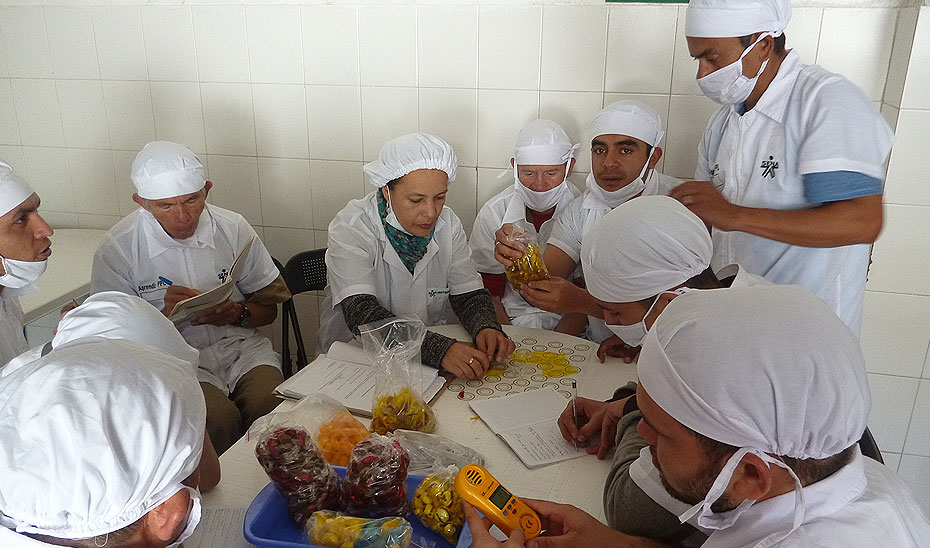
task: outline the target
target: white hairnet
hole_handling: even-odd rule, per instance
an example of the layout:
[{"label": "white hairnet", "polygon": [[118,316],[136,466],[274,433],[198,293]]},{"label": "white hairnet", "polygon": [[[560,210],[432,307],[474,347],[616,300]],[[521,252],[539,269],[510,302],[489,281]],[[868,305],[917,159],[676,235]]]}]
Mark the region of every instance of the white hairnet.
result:
[{"label": "white hairnet", "polygon": [[188,364],[151,347],[124,340],[85,338],[57,349],[0,380],[0,525],[21,533],[34,533],[62,539],[88,538],[125,528],[185,487],[181,483],[195,471],[201,456],[206,416],[202,391]]},{"label": "white hairnet", "polygon": [[131,178],[139,196],[144,199],[155,200],[170,198],[194,193],[204,188],[205,184],[204,170],[201,161],[192,150],[181,144],[165,141],[155,141],[147,144],[138,154],[132,164],[131,171]]},{"label": "white hairnet", "polygon": [[703,221],[678,201],[667,196],[642,196],[623,203],[604,216],[584,238],[581,257],[587,289],[597,299],[607,302],[634,302],[654,296],[678,286],[709,267],[713,253],[712,239]]},{"label": "white hairnet", "polygon": [[795,285],[765,285],[691,292],[672,300],[646,335],[638,362],[638,375],[643,388],[664,411],[685,426],[716,441],[742,448],[800,459],[822,459],[835,455],[856,443],[865,429],[871,400],[862,356],[857,338],[818,297]]},{"label": "white hairnet", "polygon": [[363,169],[368,176],[371,184],[378,188],[382,188],[390,182],[399,178],[411,172],[422,169],[434,169],[446,172],[449,182],[454,181],[457,167],[457,159],[451,146],[444,140],[436,136],[423,133],[413,133],[391,140],[382,147],[378,159],[365,165]]},{"label": "white hairnet", "polygon": [[0,161],[0,216],[5,215],[21,204],[35,192],[26,181],[16,174],[11,166],[4,162]]},{"label": "white hairnet", "polygon": [[538,119],[529,123],[522,128],[518,135],[514,153],[515,165],[559,165],[564,164],[572,158],[575,146],[561,126],[555,122],[548,120]]},{"label": "white hairnet", "polygon": [[662,129],[662,123],[659,114],[653,109],[642,102],[631,100],[625,100],[612,103],[605,107],[595,116],[590,125],[590,136],[592,140],[601,135],[615,134],[629,136],[640,140],[651,146],[657,146],[661,141],[665,133]]},{"label": "white hairnet", "polygon": [[52,347],[57,348],[79,338],[96,336],[111,339],[125,339],[154,347],[175,357],[192,364],[194,372],[199,364],[199,351],[188,344],[171,321],[158,310],[146,301],[136,296],[116,291],[108,291],[94,294],[87,298],[83,304],[67,313],[59,323],[57,332],[52,341]]},{"label": "white hairnet", "polygon": [[690,37],[707,38],[721,38],[746,36],[759,32],[773,32],[777,36],[783,33],[791,18],[791,7],[790,0],[691,0],[687,8],[685,34]]}]

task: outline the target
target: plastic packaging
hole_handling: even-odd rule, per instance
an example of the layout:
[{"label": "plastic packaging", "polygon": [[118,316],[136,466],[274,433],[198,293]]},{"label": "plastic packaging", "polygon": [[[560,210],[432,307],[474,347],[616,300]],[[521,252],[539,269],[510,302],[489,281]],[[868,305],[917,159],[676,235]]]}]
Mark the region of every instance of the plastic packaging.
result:
[{"label": "plastic packaging", "polygon": [[284,497],[288,513],[297,524],[302,526],[313,512],[325,509],[338,509],[339,501],[339,493],[338,476],[330,464],[326,462],[307,430],[297,425],[279,424],[273,426],[260,435],[255,451],[259,462],[277,489]]},{"label": "plastic packaging", "polygon": [[371,434],[355,446],[348,465],[342,491],[342,503],[345,511],[353,516],[370,517],[405,516],[409,509],[406,490],[409,457],[406,451],[397,440],[376,434]]},{"label": "plastic packaging", "polygon": [[408,475],[425,475],[438,468],[442,468],[452,465],[460,468],[468,464],[474,464],[483,465],[485,461],[484,456],[472,449],[440,435],[406,430],[396,430],[393,435],[407,451],[410,457],[410,463],[408,469]]},{"label": "plastic packaging", "polygon": [[412,526],[404,519],[399,517],[376,519],[369,519],[339,514],[327,511],[318,511],[311,516],[307,523],[307,537],[310,544],[334,548],[407,548],[410,544],[412,536]]},{"label": "plastic packaging", "polygon": [[522,285],[532,281],[548,279],[549,275],[547,268],[542,258],[542,254],[536,237],[518,223],[513,225],[513,231],[508,238],[512,243],[522,244],[525,248],[523,256],[518,259],[512,259],[513,264],[505,269],[506,275],[515,290],[519,290]]},{"label": "plastic packaging", "polygon": [[451,544],[455,545],[461,527],[464,523],[465,517],[461,498],[455,490],[454,483],[459,469],[453,465],[435,471],[426,477],[415,492],[412,503],[414,513],[424,525],[441,534]]},{"label": "plastic packaging", "polygon": [[380,434],[392,433],[396,428],[428,432],[435,431],[436,419],[432,410],[422,398],[424,380],[418,369],[411,364],[419,361],[419,353],[426,331],[424,324],[416,318],[391,318],[381,321],[361,326],[360,331],[365,350],[374,355],[380,371],[372,401],[372,415],[371,430]]},{"label": "plastic packaging", "polygon": [[299,425],[312,435],[325,459],[331,464],[337,466],[345,466],[355,444],[370,433],[364,425],[352,416],[340,402],[322,394],[310,394],[302,399],[290,409],[283,411],[277,411],[256,420],[248,431],[248,439],[255,439],[257,435],[269,429],[272,425],[285,423]]}]

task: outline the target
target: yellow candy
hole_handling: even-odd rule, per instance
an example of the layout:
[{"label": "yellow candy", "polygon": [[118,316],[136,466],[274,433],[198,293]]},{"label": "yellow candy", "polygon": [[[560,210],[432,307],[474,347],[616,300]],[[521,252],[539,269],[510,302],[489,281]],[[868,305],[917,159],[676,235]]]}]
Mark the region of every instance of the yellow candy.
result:
[{"label": "yellow candy", "polygon": [[[309,539],[311,543],[332,548],[354,548],[357,541],[363,546],[395,546],[399,548],[407,548],[412,537],[411,527],[407,521],[401,518],[380,519],[372,520],[350,516],[338,515],[333,512],[321,511],[315,513],[309,523],[313,524],[310,529]],[[366,528],[369,523],[373,525]]]},{"label": "yellow candy", "polygon": [[455,544],[458,529],[464,522],[464,513],[460,496],[455,491],[451,478],[433,475],[425,478],[415,493],[414,498],[414,512],[427,527],[443,535],[451,544]]},{"label": "yellow candy", "polygon": [[518,289],[523,285],[531,281],[548,279],[549,275],[545,264],[542,258],[540,249],[538,244],[530,244],[520,259],[513,260],[513,265],[506,268],[506,274],[514,289]]},{"label": "yellow candy", "polygon": [[371,425],[372,430],[382,435],[397,429],[403,429],[427,432],[435,431],[436,420],[432,410],[411,392],[409,388],[404,387],[397,393],[378,397],[376,404],[372,410],[373,414]]}]

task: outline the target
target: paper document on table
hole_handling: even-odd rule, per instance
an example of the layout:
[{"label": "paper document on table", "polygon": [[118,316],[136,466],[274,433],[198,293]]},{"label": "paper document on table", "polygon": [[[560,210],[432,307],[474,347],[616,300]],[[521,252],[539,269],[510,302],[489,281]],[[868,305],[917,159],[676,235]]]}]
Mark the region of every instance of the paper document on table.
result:
[{"label": "paper document on table", "polygon": [[233,293],[236,281],[241,277],[248,254],[254,239],[254,235],[245,244],[236,257],[225,280],[219,286],[178,302],[168,317],[176,325],[186,322],[198,314],[209,310],[226,301]]},{"label": "paper document on table", "polygon": [[251,544],[245,540],[243,530],[244,520],[247,508],[239,508],[207,509],[203,508],[201,520],[192,536],[184,542],[184,548],[252,548]]},{"label": "paper document on table", "polygon": [[488,426],[491,430],[505,441],[528,468],[535,468],[586,455],[562,437],[557,422],[569,400],[552,388],[542,388],[508,396],[484,400],[471,401],[470,407]]},{"label": "paper document on table", "polygon": [[[321,393],[331,397],[342,403],[350,412],[367,417],[372,417],[372,399],[379,373],[371,356],[360,348],[340,342],[334,342],[327,354],[320,356],[276,388],[276,393],[287,399],[300,399],[310,394]],[[438,374],[438,370],[419,364],[413,364],[414,372],[420,376],[421,382],[414,384],[422,387],[423,397],[427,402],[431,401],[442,388],[445,381]]]}]

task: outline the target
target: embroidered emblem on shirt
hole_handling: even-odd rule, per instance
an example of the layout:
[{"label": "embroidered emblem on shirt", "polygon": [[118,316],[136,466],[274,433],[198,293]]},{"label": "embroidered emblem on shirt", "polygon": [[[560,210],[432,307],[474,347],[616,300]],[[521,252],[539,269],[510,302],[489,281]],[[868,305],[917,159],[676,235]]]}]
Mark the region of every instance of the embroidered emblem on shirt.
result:
[{"label": "embroidered emblem on shirt", "polygon": [[715,164],[713,168],[710,172],[710,178],[711,180],[715,179],[718,175],[720,171],[720,167],[719,164]]},{"label": "embroidered emblem on shirt", "polygon": [[223,283],[227,280],[228,276],[229,278],[229,273],[227,269],[223,268],[219,274],[218,272],[218,278],[222,284]]},{"label": "embroidered emblem on shirt", "polygon": [[773,156],[769,156],[768,160],[764,160],[761,164],[760,168],[762,169],[762,179],[768,176],[774,179],[775,177],[775,170],[777,170],[779,166],[778,162],[774,160]]}]

